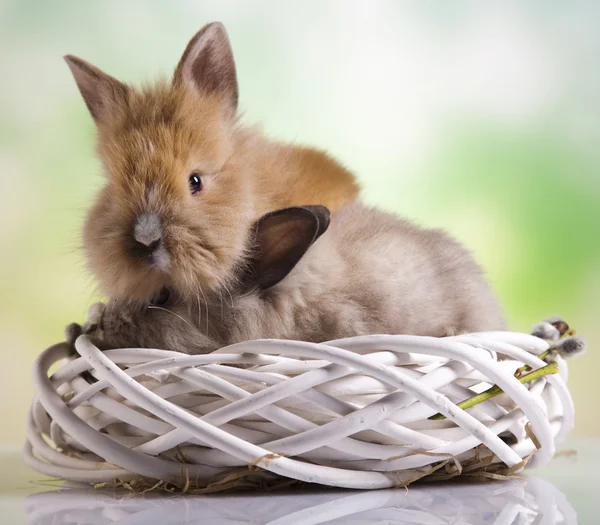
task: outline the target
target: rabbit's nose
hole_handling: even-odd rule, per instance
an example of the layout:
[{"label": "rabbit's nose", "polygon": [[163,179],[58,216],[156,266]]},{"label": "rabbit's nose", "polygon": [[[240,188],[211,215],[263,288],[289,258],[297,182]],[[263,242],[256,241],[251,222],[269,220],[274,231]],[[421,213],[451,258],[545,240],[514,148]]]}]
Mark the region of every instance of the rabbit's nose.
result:
[{"label": "rabbit's nose", "polygon": [[135,221],[133,236],[139,247],[150,253],[151,253],[160,248],[162,236],[162,229],[159,217],[154,213],[147,213],[139,216]]}]

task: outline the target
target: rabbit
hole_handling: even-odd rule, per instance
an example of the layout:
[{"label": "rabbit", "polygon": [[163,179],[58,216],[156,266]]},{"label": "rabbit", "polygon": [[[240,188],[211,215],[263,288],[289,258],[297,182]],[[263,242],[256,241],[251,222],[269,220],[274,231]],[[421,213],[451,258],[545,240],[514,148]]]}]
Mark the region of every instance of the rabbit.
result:
[{"label": "rabbit", "polygon": [[444,336],[476,331],[505,330],[505,324],[499,304],[484,277],[482,269],[462,246],[442,231],[426,229],[388,213],[353,202],[332,215],[322,206],[293,207],[266,214],[252,228],[249,243],[252,247],[244,263],[238,267],[236,285],[227,293],[193,297],[175,289],[164,288],[151,303],[111,300],[102,312],[95,335],[104,348],[127,347],[162,348],[192,354],[208,352],[236,342],[265,338],[289,339],[319,342],[366,334],[403,334]]},{"label": "rabbit", "polygon": [[170,81],[165,80],[136,89],[121,82],[81,59],[70,55],[64,56],[97,128],[97,151],[106,172],[106,183],[88,212],[83,231],[83,243],[88,265],[99,282],[101,291],[114,298],[148,300],[165,286],[173,286],[195,295],[228,287],[233,271],[245,255],[248,230],[257,219],[269,211],[295,206],[322,204],[334,211],[358,198],[359,186],[353,174],[323,151],[268,140],[258,129],[240,124],[236,69],[228,36],[222,24],[212,23],[203,27],[190,41]]}]

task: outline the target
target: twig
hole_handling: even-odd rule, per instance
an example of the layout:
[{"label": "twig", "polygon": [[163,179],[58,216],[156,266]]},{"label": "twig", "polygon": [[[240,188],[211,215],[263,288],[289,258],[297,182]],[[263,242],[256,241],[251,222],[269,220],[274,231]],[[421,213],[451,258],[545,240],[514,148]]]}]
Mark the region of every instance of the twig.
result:
[{"label": "twig", "polygon": [[[490,399],[505,392],[497,385],[494,385],[487,390],[463,401],[456,405],[463,410],[465,410]],[[554,374],[558,372],[558,367],[557,363],[553,362],[545,366],[518,378],[521,383],[525,384],[550,374]],[[428,418],[430,420],[442,420],[447,418],[443,414],[438,413]]]}]

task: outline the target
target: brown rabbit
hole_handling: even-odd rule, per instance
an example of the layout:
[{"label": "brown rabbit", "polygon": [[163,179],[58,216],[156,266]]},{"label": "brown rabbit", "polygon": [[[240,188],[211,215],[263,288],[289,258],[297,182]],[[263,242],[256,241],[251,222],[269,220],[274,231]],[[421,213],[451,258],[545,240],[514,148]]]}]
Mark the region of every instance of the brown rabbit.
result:
[{"label": "brown rabbit", "polygon": [[211,23],[202,28],[189,43],[170,82],[161,82],[135,90],[73,55],[65,57],[87,106],[98,127],[98,152],[107,173],[107,182],[90,211],[84,229],[84,245],[89,264],[105,292],[115,297],[148,300],[164,286],[172,286],[195,295],[228,286],[233,271],[244,255],[248,229],[254,221],[267,212],[294,205],[322,204],[334,211],[358,197],[358,186],[352,174],[322,151],[272,142],[255,129],[242,126],[237,118],[238,88],[234,60],[226,31],[220,23]]},{"label": "brown rabbit", "polygon": [[389,214],[354,203],[345,207],[330,219],[327,209],[319,206],[287,209],[268,214],[259,220],[252,232],[252,251],[239,273],[236,286],[230,293],[186,298],[165,288],[154,304],[141,305],[117,300],[109,302],[102,315],[96,337],[103,348],[130,346],[162,348],[191,353],[207,352],[231,343],[262,338],[294,339],[317,342],[358,335],[381,333],[442,336],[474,331],[503,330],[505,326],[499,305],[485,279],[481,268],[462,246],[441,231],[423,229]]}]

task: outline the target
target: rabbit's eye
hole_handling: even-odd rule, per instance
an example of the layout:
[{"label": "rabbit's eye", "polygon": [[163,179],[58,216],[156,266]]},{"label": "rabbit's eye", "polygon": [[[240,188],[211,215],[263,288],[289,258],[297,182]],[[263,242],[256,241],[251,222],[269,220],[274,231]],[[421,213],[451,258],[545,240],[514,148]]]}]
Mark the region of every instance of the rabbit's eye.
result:
[{"label": "rabbit's eye", "polygon": [[151,305],[156,306],[160,306],[165,305],[168,301],[170,297],[171,294],[169,289],[165,287],[163,287],[158,294],[153,297],[151,301]]},{"label": "rabbit's eye", "polygon": [[190,175],[189,180],[190,189],[192,194],[192,195],[197,193],[201,191],[203,187],[202,179],[200,174],[196,172],[194,172]]}]

